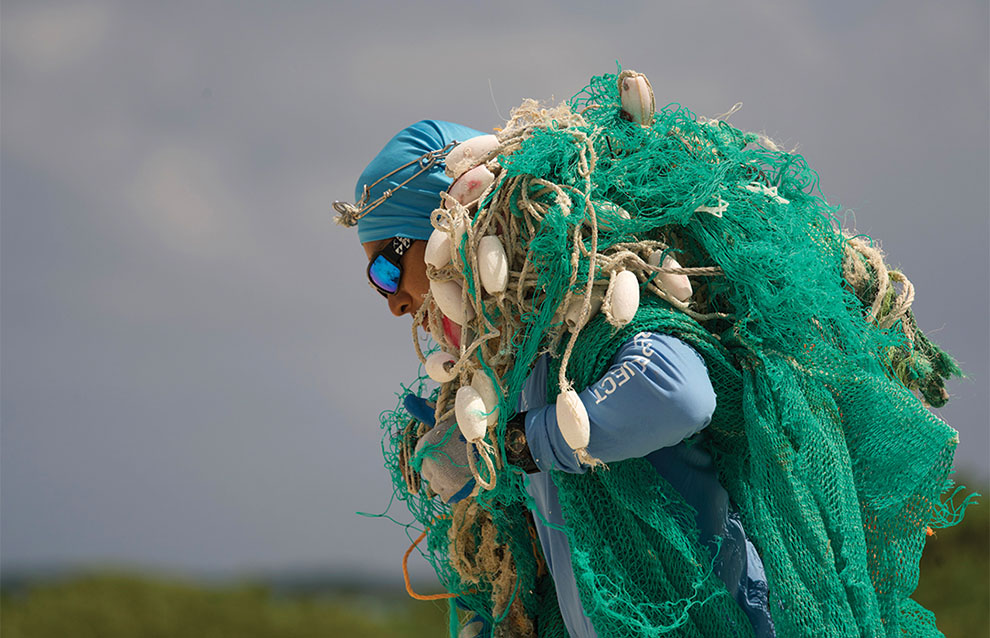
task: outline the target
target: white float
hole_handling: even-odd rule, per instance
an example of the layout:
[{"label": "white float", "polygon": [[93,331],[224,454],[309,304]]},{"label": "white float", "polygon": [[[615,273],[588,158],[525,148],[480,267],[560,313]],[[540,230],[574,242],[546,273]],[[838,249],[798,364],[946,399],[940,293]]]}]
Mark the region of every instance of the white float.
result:
[{"label": "white float", "polygon": [[590,424],[586,408],[576,391],[572,389],[558,393],[555,408],[558,426],[567,444],[575,451],[586,448],[590,440]]},{"label": "white float", "polygon": [[481,282],[486,292],[493,295],[505,291],[508,281],[508,259],[502,243],[498,237],[490,235],[481,238],[478,248],[478,266]]},{"label": "white float", "polygon": [[447,280],[445,281],[430,281],[430,287],[434,301],[443,313],[452,321],[462,326],[475,317],[475,312],[473,307],[464,303],[463,298],[463,287],[455,281]]},{"label": "white float", "polygon": [[[691,283],[686,275],[661,272],[656,277],[657,284],[660,288],[680,301],[685,302],[690,298],[693,292]],[[655,251],[649,256],[648,263],[652,266],[659,266],[668,269],[678,269],[682,266],[669,254],[663,258],[661,266],[661,257],[664,251]]]},{"label": "white float", "polygon": [[610,304],[609,308],[613,325],[620,327],[624,326],[632,320],[638,310],[639,302],[639,280],[633,272],[624,270],[617,274],[610,283],[611,291],[609,295]]},{"label": "white float", "polygon": [[455,396],[455,415],[460,431],[468,442],[475,442],[483,439],[487,431],[487,424],[485,403],[481,395],[472,386],[461,386]]},{"label": "white float", "polygon": [[498,406],[499,400],[498,393],[493,382],[486,372],[482,370],[478,370],[472,375],[471,387],[475,389],[482,398],[485,406],[485,411],[487,415],[486,423],[489,427],[497,423],[498,417]]},{"label": "white float", "polygon": [[591,302],[587,316],[581,322],[581,312],[583,305],[585,299],[583,295],[575,295],[567,309],[564,320],[570,331],[575,332],[584,327],[591,318],[600,310],[602,303],[602,296],[600,290],[593,289],[591,297]]},{"label": "white float", "polygon": [[425,368],[427,373],[430,378],[439,383],[446,383],[456,378],[456,373],[452,370],[456,364],[457,360],[453,355],[443,351],[437,351],[428,356],[425,363]]},{"label": "white float", "polygon": [[433,231],[426,245],[424,257],[425,262],[437,268],[442,268],[451,262],[452,250],[450,235],[446,232],[438,229]]},{"label": "white float", "polygon": [[599,226],[610,230],[614,229],[614,223],[616,219],[627,220],[631,219],[630,213],[623,208],[610,202],[604,202],[599,204],[596,218]]},{"label": "white float", "polygon": [[[481,165],[467,171],[452,184],[447,191],[449,195],[462,205],[467,205],[477,200],[486,189],[494,182],[495,176],[487,167]],[[443,205],[448,206],[446,200]]]},{"label": "white float", "polygon": [[445,172],[451,178],[456,179],[473,167],[481,163],[482,159],[486,157],[501,145],[496,135],[487,134],[471,138],[455,146],[445,158]]},{"label": "white float", "polygon": [[618,82],[621,102],[623,111],[630,116],[631,120],[643,126],[650,126],[654,120],[655,106],[654,95],[650,84],[645,75],[632,71],[624,71],[619,75]]},{"label": "white float", "polygon": [[465,625],[458,633],[457,638],[479,638],[484,629],[484,625],[482,621],[478,620]]}]

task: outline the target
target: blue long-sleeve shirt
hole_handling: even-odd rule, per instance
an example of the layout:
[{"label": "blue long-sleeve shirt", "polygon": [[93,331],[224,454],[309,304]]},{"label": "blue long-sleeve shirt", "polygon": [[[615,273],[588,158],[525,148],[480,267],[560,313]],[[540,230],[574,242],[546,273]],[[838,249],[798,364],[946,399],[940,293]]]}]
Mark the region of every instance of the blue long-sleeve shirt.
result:
[{"label": "blue long-sleeve shirt", "polygon": [[[752,623],[759,638],[775,635],[768,609],[766,580],[761,559],[746,537],[738,515],[732,510],[726,491],[721,487],[710,455],[700,446],[686,443],[708,426],[717,401],[703,360],[690,346],[672,336],[641,332],[620,347],[607,374],[579,394],[588,412],[591,429],[588,453],[606,463],[644,456],[696,511],[700,537],[714,550],[716,537],[723,538],[714,568]],[[531,453],[541,472],[531,473],[528,489],[541,516],[534,517],[547,564],[555,582],[558,600],[566,627],[572,638],[594,638],[598,637],[582,608],[571,564],[569,543],[564,532],[542,523],[564,525],[556,488],[548,470],[580,473],[585,471],[564,439],[557,424],[555,407],[546,402],[547,361],[545,356],[538,361],[520,396],[519,411],[526,411],[526,435]]]}]

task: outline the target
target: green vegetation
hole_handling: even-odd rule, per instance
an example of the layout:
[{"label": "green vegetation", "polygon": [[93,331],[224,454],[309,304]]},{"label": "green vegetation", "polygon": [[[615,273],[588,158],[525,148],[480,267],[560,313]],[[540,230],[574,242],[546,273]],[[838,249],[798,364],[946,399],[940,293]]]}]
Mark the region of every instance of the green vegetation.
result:
[{"label": "green vegetation", "polygon": [[[5,638],[186,638],[352,638],[379,637],[438,638],[445,635],[447,605],[443,602],[420,602],[397,596],[394,592],[361,594],[350,592],[281,596],[261,585],[211,587],[129,574],[99,573],[77,576],[67,580],[52,580],[4,592],[0,598],[0,634]],[[947,637],[986,635],[990,622],[990,573],[990,505],[983,502],[968,509],[964,522],[957,527],[941,530],[929,539],[921,564],[921,582],[914,599],[937,614],[938,626]]]},{"label": "green vegetation", "polygon": [[444,602],[432,603],[397,598],[393,592],[381,597],[340,594],[329,596],[275,597],[267,587],[253,586],[204,587],[131,575],[103,573],[33,586],[21,592],[3,595],[0,605],[0,635],[9,638],[187,638],[376,638],[384,637],[437,638],[445,632],[447,607]]},{"label": "green vegetation", "polygon": [[[936,614],[938,628],[949,638],[968,636],[990,636],[990,489],[977,489],[982,495],[978,504],[968,507],[963,522],[957,526],[936,531],[928,540],[921,562],[919,585],[913,598]],[[969,485],[963,478],[960,483]]]}]

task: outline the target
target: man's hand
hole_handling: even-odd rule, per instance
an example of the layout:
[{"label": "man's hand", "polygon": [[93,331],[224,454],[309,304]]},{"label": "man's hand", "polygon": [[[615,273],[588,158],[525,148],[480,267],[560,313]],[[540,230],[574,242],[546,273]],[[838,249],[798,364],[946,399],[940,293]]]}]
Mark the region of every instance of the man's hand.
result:
[{"label": "man's hand", "polygon": [[458,429],[455,420],[451,420],[434,427],[420,439],[415,448],[414,463],[421,460],[421,476],[445,503],[454,503],[470,495],[477,486],[468,466],[466,441]]}]

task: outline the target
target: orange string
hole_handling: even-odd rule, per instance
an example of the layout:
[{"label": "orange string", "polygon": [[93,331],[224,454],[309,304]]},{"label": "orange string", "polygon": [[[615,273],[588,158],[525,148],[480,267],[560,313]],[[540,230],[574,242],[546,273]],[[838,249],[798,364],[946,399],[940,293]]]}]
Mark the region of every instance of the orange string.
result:
[{"label": "orange string", "polygon": [[537,564],[537,577],[542,577],[546,572],[544,560],[540,550],[537,545],[538,537],[534,525],[530,522],[528,525],[529,532],[531,537],[531,542],[533,554]]},{"label": "orange string", "polygon": [[408,571],[408,559],[414,548],[426,537],[428,530],[424,530],[406,551],[403,557],[402,563],[402,567],[406,590],[410,597],[419,600],[427,601],[448,599],[457,597],[461,595],[456,593],[448,593],[428,595],[423,595],[415,593],[412,588]]}]

